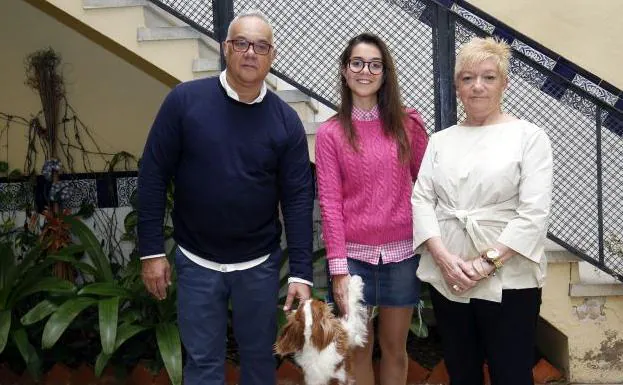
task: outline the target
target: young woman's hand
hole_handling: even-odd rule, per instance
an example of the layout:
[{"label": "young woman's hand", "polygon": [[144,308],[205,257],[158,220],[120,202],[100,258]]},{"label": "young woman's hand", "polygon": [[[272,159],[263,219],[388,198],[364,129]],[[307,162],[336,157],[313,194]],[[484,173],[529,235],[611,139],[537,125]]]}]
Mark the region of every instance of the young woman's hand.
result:
[{"label": "young woman's hand", "polygon": [[333,275],[332,278],[333,298],[341,314],[345,317],[348,315],[348,285],[350,277],[349,274]]}]

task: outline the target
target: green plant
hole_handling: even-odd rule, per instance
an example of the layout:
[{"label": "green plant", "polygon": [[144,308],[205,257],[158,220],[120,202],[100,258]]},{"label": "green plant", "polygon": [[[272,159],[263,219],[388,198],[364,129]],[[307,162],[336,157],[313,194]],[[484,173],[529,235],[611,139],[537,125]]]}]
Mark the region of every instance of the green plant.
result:
[{"label": "green plant", "polygon": [[424,282],[421,286],[420,296],[420,300],[418,304],[414,307],[412,322],[410,326],[410,330],[419,338],[423,339],[427,338],[429,334],[429,330],[428,325],[425,319],[425,312],[429,310],[429,314],[431,313],[432,305],[429,292],[429,285]]},{"label": "green plant", "polygon": [[[45,257],[42,252],[44,245],[38,244],[22,254],[16,253],[12,237],[4,237],[0,242],[0,353],[4,350],[9,339],[15,344],[26,364],[29,372],[35,377],[40,376],[41,366],[40,355],[28,339],[28,334],[25,327],[17,318],[16,309],[23,300],[35,293],[42,292],[69,294],[75,292],[76,288],[72,283],[49,275],[50,267],[54,261]],[[46,303],[35,306],[34,312],[42,312],[49,311],[55,305],[46,299]]]},{"label": "green plant", "polygon": [[65,218],[65,222],[70,225],[71,231],[80,241],[80,246],[86,253],[84,261],[77,258],[72,246],[65,247],[48,258],[69,263],[81,272],[86,282],[78,291],[67,297],[59,304],[55,304],[46,299],[42,301],[22,318],[23,325],[29,325],[49,317],[44,326],[41,345],[45,349],[51,349],[67,329],[84,310],[97,306],[99,335],[102,349],[95,361],[96,374],[100,376],[106,365],[116,352],[130,339],[142,332],[151,332],[154,336],[161,359],[174,385],[181,385],[182,361],[181,344],[176,319],[175,284],[166,301],[157,301],[146,293],[140,275],[140,261],[134,258],[115,275],[109,258],[95,235],[79,218],[70,216]]}]

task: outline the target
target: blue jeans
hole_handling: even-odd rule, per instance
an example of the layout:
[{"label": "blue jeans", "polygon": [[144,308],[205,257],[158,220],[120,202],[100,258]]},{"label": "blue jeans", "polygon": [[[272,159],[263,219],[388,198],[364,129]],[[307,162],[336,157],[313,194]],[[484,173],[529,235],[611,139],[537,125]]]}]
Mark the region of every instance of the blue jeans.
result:
[{"label": "blue jeans", "polygon": [[234,335],[239,348],[241,369],[240,385],[274,385],[276,381],[275,360],[273,354],[273,345],[276,337],[277,321],[277,306],[279,286],[279,267],[282,254],[281,250],[274,251],[267,261],[251,269],[224,273],[199,266],[187,258],[178,248],[175,261],[177,271],[178,297],[178,320],[181,338],[186,351],[186,363],[184,369],[184,385],[223,385],[227,337],[228,305],[231,300],[232,316]]}]

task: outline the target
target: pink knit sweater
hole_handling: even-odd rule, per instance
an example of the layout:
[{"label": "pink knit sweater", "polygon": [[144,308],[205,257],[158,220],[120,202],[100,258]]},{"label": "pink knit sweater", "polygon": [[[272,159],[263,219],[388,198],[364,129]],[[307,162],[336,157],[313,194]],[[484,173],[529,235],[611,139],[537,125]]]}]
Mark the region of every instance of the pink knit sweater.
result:
[{"label": "pink knit sweater", "polygon": [[386,136],[383,132],[380,120],[368,121],[352,121],[358,136],[359,152],[354,151],[348,142],[337,119],[331,119],[321,125],[316,136],[316,165],[322,221],[323,236],[327,250],[327,258],[346,258],[346,242],[369,245],[380,245],[395,241],[412,239],[412,213],[410,201],[413,184],[416,178],[427,143],[427,136],[422,119],[417,112],[409,110],[406,127],[411,145],[411,160],[406,165],[399,161],[397,145],[394,139]]}]

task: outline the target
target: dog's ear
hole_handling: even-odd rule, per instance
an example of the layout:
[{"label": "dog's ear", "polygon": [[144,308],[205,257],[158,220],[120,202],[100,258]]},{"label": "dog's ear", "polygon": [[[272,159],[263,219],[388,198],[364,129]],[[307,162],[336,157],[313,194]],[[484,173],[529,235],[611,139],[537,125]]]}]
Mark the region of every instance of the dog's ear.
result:
[{"label": "dog's ear", "polygon": [[336,331],[336,321],[329,306],[325,303],[320,301],[312,301],[311,306],[312,316],[313,324],[312,322],[311,343],[319,350],[323,350],[334,340]]},{"label": "dog's ear", "polygon": [[275,352],[281,356],[293,353],[303,349],[304,343],[304,325],[305,327],[303,313],[300,309],[294,313],[288,316],[288,320],[281,332],[275,344]]}]

